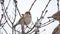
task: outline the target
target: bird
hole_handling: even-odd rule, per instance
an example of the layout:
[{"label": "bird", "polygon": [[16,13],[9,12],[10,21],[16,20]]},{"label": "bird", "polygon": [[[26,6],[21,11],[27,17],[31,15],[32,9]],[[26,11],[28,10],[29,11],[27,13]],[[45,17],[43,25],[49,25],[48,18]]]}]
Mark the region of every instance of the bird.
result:
[{"label": "bird", "polygon": [[54,30],[52,33],[53,34],[60,34],[60,23]]},{"label": "bird", "polygon": [[29,25],[31,23],[32,17],[30,12],[28,11],[24,14],[21,15],[23,16],[19,19],[18,23],[17,23],[13,26],[14,28],[18,25],[20,24],[23,25]]},{"label": "bird", "polygon": [[52,18],[56,20],[60,21],[60,11],[58,11],[58,12],[54,14],[50,17],[47,18]]}]

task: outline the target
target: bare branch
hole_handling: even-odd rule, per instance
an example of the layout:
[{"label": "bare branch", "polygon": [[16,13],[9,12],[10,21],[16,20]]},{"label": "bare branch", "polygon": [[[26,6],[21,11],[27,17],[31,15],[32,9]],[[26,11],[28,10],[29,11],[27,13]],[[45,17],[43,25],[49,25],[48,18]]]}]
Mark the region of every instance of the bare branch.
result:
[{"label": "bare branch", "polygon": [[8,7],[10,3],[10,0],[9,1],[9,2],[5,10],[5,8],[4,7],[6,15],[9,21],[12,23],[12,22],[8,16],[7,11]]},{"label": "bare branch", "polygon": [[14,2],[16,6],[15,6],[18,11],[20,18],[21,16],[20,12],[17,6],[17,2],[18,1],[14,0]]},{"label": "bare branch", "polygon": [[47,22],[41,25],[44,25],[42,26],[40,27],[44,27],[52,23],[53,21],[54,23],[54,19],[53,19],[51,20],[50,20]]},{"label": "bare branch", "polygon": [[[15,13],[13,23],[13,25],[16,19],[16,10],[17,4],[15,2]],[[16,2],[18,1],[13,1]]]},{"label": "bare branch", "polygon": [[0,25],[1,27],[2,24],[1,23],[3,16],[3,14],[1,14]]},{"label": "bare branch", "polygon": [[48,6],[51,0],[49,0],[46,6],[42,12],[40,19],[41,19],[44,12]]},{"label": "bare branch", "polygon": [[44,15],[45,16],[48,11],[47,9]]},{"label": "bare branch", "polygon": [[[35,25],[31,28],[31,30],[26,33],[28,33],[32,31],[34,29]],[[35,22],[35,24],[36,24],[36,23]]]},{"label": "bare branch", "polygon": [[58,10],[59,12],[59,0],[57,0],[57,4]]},{"label": "bare branch", "polygon": [[16,12],[17,2],[18,1],[14,0],[15,6],[15,12],[14,19],[12,25],[12,34],[14,33],[14,31],[13,28],[14,30],[13,25],[16,19]]},{"label": "bare branch", "polygon": [[18,7],[16,7],[18,11],[20,18],[21,16],[20,12],[18,8]]},{"label": "bare branch", "polygon": [[37,0],[34,0],[34,1],[31,6],[29,10],[30,11],[31,10],[33,6],[36,1]]},{"label": "bare branch", "polygon": [[6,30],[4,29],[6,28],[3,28],[6,33],[7,34],[8,34]]}]

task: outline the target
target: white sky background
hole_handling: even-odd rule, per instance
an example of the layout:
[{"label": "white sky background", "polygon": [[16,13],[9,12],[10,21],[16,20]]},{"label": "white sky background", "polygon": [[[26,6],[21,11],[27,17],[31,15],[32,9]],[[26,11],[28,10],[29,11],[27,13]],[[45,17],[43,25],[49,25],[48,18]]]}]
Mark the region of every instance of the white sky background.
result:
[{"label": "white sky background", "polygon": [[[32,19],[33,22],[36,22],[37,17],[39,18],[41,16],[41,13],[43,9],[44,9],[49,0],[37,0],[36,3],[34,5],[31,11]],[[33,3],[34,0],[17,0],[18,1],[18,7],[21,14],[24,14],[25,12],[28,11],[32,3]],[[49,5],[46,10],[48,10],[47,14],[46,15],[43,21],[42,21],[42,23],[45,23],[46,21],[48,21],[48,18],[46,18],[52,15],[57,12],[57,0],[53,0],[49,3]],[[40,31],[41,31],[40,34],[52,34],[53,29],[60,23],[58,21],[56,21],[44,27],[40,28]],[[9,7],[7,11],[8,11],[8,14],[11,19],[14,19],[10,17],[13,17],[13,14],[14,14],[14,8],[13,8],[14,6],[13,5],[14,5],[13,0],[11,0]],[[6,24],[5,27],[8,32],[8,33],[11,33],[11,28],[9,28],[9,26]],[[7,6],[8,3],[9,2],[9,0],[5,0],[5,6]],[[19,15],[17,14],[16,22],[19,20],[20,17],[19,17]],[[2,12],[0,8],[0,14],[2,14]],[[43,31],[44,29],[46,29],[46,31]],[[4,32],[3,34],[5,34]],[[0,7],[1,7],[1,4]],[[43,32],[42,32],[43,31]]]}]

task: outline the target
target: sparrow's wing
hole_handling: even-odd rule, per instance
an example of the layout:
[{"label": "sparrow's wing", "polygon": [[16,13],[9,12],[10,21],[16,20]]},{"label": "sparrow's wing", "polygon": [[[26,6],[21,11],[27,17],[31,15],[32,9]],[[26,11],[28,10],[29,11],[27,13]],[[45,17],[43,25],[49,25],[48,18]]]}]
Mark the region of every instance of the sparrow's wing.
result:
[{"label": "sparrow's wing", "polygon": [[24,17],[21,17],[20,21],[19,19],[19,24],[24,24]]},{"label": "sparrow's wing", "polygon": [[30,23],[32,19],[31,20],[31,15],[26,15],[25,14],[24,19],[26,25],[30,24]]},{"label": "sparrow's wing", "polygon": [[22,22],[23,18],[22,16],[17,23],[13,26],[14,29],[17,25],[22,24],[23,20]]}]

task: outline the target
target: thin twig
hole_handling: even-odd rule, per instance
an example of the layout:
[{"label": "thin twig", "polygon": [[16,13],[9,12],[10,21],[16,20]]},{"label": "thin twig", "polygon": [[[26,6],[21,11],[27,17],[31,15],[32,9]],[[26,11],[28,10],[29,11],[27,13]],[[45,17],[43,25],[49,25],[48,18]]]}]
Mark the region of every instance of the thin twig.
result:
[{"label": "thin twig", "polygon": [[2,24],[1,23],[3,18],[3,14],[0,16],[2,16],[0,20],[0,27]]},{"label": "thin twig", "polygon": [[33,6],[36,1],[37,0],[34,0],[34,1],[31,6],[29,10],[30,12]]},{"label": "thin twig", "polygon": [[15,14],[13,22],[13,25],[16,19],[16,6],[15,8]]},{"label": "thin twig", "polygon": [[20,18],[21,16],[21,15],[19,11],[18,7],[16,7],[18,11]]},{"label": "thin twig", "polygon": [[46,6],[42,12],[40,19],[41,19],[44,12],[48,6],[51,0],[49,0]]},{"label": "thin twig", "polygon": [[[32,31],[34,29],[35,25],[31,28],[31,30],[26,33],[28,33]],[[35,24],[36,24],[36,23],[35,22]]]},{"label": "thin twig", "polygon": [[57,4],[58,10],[59,12],[59,0],[57,0]]},{"label": "thin twig", "polygon": [[43,11],[45,11],[49,4],[51,0],[49,0],[46,6]]},{"label": "thin twig", "polygon": [[[4,4],[1,5],[3,6],[2,8],[3,13],[5,17],[6,20],[6,18],[5,14],[6,12],[7,17],[8,16],[6,11],[7,11],[10,1],[9,0],[8,6],[7,4],[6,10]],[[6,33],[7,34],[8,34],[6,30],[2,27]],[[3,10],[3,7],[5,8]],[[10,21],[9,17],[8,18]],[[5,12],[4,11],[4,10],[5,9]],[[8,23],[8,25],[9,25],[9,24]],[[4,26],[4,25],[3,24],[3,26]]]},{"label": "thin twig", "polygon": [[42,23],[41,22],[44,18],[44,17],[48,11],[49,10],[46,10],[44,16],[42,16],[44,12],[42,12],[42,14],[40,18],[39,20],[38,18],[38,22]]},{"label": "thin twig", "polygon": [[17,1],[15,0],[14,0],[15,6],[15,13],[13,23],[12,22],[12,34],[14,33],[14,30],[13,29],[16,29],[14,28],[13,27],[13,25],[16,19],[16,12],[17,8],[16,10],[17,5]]},{"label": "thin twig", "polygon": [[45,16],[48,11],[47,9],[44,15]]},{"label": "thin twig", "polygon": [[3,28],[6,23],[7,22],[3,23],[1,28],[0,29]]},{"label": "thin twig", "polygon": [[[3,24],[2,29],[6,23],[8,24],[10,28],[12,28],[7,21]],[[13,30],[18,32],[20,32],[14,29]]]},{"label": "thin twig", "polygon": [[45,15],[47,12],[47,10],[44,15],[44,16],[42,16],[44,12],[48,6],[51,0],[49,0],[46,6],[42,12],[41,16],[38,22],[40,22],[40,24],[43,19]]},{"label": "thin twig", "polygon": [[9,5],[11,0],[9,0],[9,2],[5,10],[5,8],[4,7],[6,15],[8,19],[11,23],[12,25],[12,22],[8,16],[7,11]]},{"label": "thin twig", "polygon": [[8,34],[6,30],[3,28],[6,33],[7,34]]},{"label": "thin twig", "polygon": [[34,28],[35,26],[36,28],[36,25],[39,20],[37,18],[37,21],[33,27],[32,27],[30,31],[26,32],[28,33],[31,32]]},{"label": "thin twig", "polygon": [[[2,29],[5,24],[6,23],[10,26],[6,19],[5,13],[3,8],[3,10],[2,11],[5,18],[6,22],[2,24],[2,26],[3,24]],[[3,5],[3,7],[4,7],[4,6]]]},{"label": "thin twig", "polygon": [[[41,25],[43,25],[44,26],[40,26],[42,27],[46,26],[52,23],[53,22],[54,22],[54,20],[53,18],[50,23],[50,20],[47,22]],[[48,22],[49,22],[49,23],[48,24]],[[53,21],[52,21],[52,20],[53,20]]]},{"label": "thin twig", "polygon": [[17,2],[18,1],[14,0],[14,2],[16,6],[15,6],[18,11],[20,18],[21,16],[21,15],[17,6]]}]

